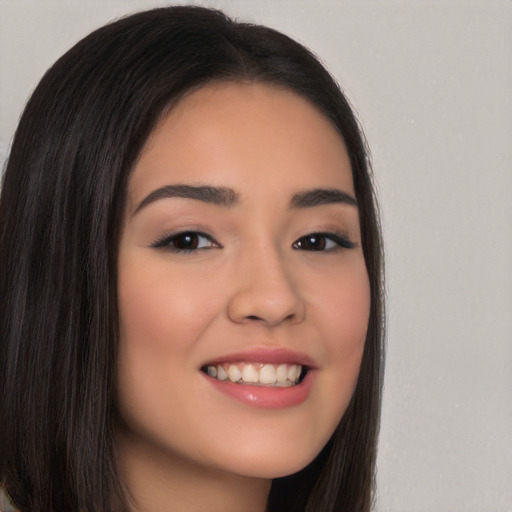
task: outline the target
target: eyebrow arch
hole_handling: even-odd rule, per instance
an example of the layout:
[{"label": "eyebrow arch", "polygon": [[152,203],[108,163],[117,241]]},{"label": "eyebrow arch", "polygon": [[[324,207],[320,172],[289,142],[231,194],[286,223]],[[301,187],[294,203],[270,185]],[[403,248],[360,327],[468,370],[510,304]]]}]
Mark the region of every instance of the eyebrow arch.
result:
[{"label": "eyebrow arch", "polygon": [[304,191],[294,194],[290,202],[290,208],[308,208],[323,205],[340,203],[353,206],[357,206],[357,202],[355,198],[349,194],[339,189],[313,189]]},{"label": "eyebrow arch", "polygon": [[229,208],[235,206],[239,200],[238,194],[232,189],[226,187],[206,186],[200,186],[179,184],[165,186],[157,189],[152,192],[141,201],[136,208],[133,215],[137,214],[141,209],[154,202],[161,199],[172,198],[184,198],[197,200]]}]

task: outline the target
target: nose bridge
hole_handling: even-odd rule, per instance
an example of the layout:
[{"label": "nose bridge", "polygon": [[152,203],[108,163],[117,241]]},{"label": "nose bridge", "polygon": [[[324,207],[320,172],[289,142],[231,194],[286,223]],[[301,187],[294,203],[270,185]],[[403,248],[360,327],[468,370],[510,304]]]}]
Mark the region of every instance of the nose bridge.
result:
[{"label": "nose bridge", "polygon": [[304,303],[302,299],[300,287],[293,270],[290,266],[290,259],[277,244],[272,243],[267,237],[266,241],[261,239],[240,250],[234,277],[235,287],[229,305],[229,317],[236,322],[253,321],[257,320],[269,326],[275,326],[285,321],[296,322],[302,321],[305,313]]}]

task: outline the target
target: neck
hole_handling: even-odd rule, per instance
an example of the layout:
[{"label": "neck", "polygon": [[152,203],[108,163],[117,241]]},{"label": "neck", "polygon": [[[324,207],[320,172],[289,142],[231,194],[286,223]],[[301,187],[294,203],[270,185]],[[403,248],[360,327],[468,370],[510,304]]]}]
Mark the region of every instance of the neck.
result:
[{"label": "neck", "polygon": [[159,447],[135,440],[128,435],[121,433],[118,445],[118,453],[121,476],[124,482],[132,512],[200,512],[215,512],[265,512],[268,495],[270,490],[271,480],[241,476],[218,469],[197,464],[174,453],[165,453]]}]

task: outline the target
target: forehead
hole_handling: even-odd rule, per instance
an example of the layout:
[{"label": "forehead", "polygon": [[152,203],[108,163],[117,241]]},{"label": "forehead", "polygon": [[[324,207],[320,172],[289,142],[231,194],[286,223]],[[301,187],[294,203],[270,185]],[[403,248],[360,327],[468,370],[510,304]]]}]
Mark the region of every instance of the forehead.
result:
[{"label": "forehead", "polygon": [[321,185],[341,188],[353,194],[352,172],[348,155],[342,137],[327,117],[308,100],[289,90],[268,84],[227,82],[208,85],[188,94],[163,117],[149,137],[131,177],[130,192],[134,201],[141,195],[169,182],[208,183],[231,186],[237,189],[255,192],[266,185],[284,191],[295,183],[304,189]]}]

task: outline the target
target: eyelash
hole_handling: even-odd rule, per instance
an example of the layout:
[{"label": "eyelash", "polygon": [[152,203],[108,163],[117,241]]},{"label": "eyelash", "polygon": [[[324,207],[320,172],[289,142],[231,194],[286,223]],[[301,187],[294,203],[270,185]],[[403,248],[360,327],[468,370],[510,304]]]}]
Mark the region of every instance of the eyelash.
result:
[{"label": "eyelash", "polygon": [[[222,248],[222,246],[215,241],[210,235],[199,231],[188,230],[164,236],[152,244],[151,247],[155,248],[168,250],[175,253],[181,253],[188,254],[194,251],[198,250],[214,248]],[[180,238],[183,243],[188,238],[188,243],[192,245],[192,247],[176,247],[175,243],[180,241]],[[208,241],[210,245],[206,247],[197,246],[199,243],[199,239],[204,239]],[[192,241],[196,243],[191,243]]]},{"label": "eyelash", "polygon": [[[345,236],[337,233],[327,232],[315,232],[306,235],[300,238],[292,244],[292,248],[299,250],[308,250],[316,252],[332,252],[347,249],[352,249],[357,245]],[[306,241],[309,243],[314,244],[320,241],[321,245],[321,248],[316,248],[304,249],[300,246]],[[326,241],[331,241],[336,245],[325,249]]]},{"label": "eyelash", "polygon": [[[221,248],[223,247],[209,235],[203,232],[191,230],[188,230],[164,236],[150,245],[154,248],[168,250],[175,253],[189,254],[195,251],[214,248]],[[301,237],[292,244],[292,248],[296,250],[304,250],[314,252],[333,252],[346,249],[352,249],[357,245],[342,234],[327,232],[314,232]],[[176,247],[176,242],[184,242],[189,247]],[[305,244],[310,244],[311,246],[320,244],[320,247],[305,249]],[[200,238],[206,240],[209,245],[205,246],[201,246]],[[326,248],[329,241],[336,245]]]}]

